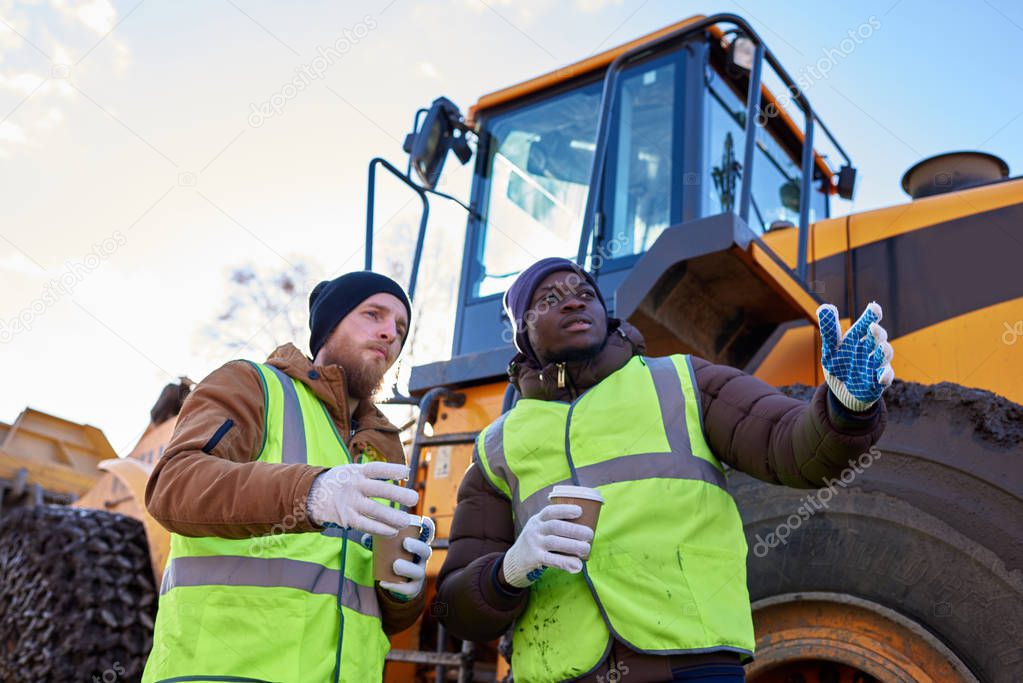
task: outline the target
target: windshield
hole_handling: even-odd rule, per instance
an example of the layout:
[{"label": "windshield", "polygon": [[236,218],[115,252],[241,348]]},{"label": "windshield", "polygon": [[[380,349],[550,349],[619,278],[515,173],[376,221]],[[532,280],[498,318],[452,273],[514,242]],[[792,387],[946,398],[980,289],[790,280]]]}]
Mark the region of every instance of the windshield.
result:
[{"label": "windshield", "polygon": [[519,272],[533,262],[545,256],[576,257],[593,156],[601,88],[599,81],[578,89],[557,95],[496,116],[487,123],[489,157],[487,195],[481,203],[485,207],[479,257],[483,272],[476,282],[475,297],[504,292]]},{"label": "windshield", "polygon": [[[665,229],[682,221],[684,196],[695,203],[690,216],[705,216],[736,211],[743,178],[745,103],[713,68],[707,68],[703,93],[688,92],[685,81],[687,52],[677,50],[640,61],[624,69],[618,82],[608,143],[599,249],[606,260],[628,265],[631,257],[646,252]],[[576,258],[587,197],[602,84],[597,81],[492,116],[483,122],[486,139],[485,175],[478,200],[483,217],[475,254],[477,265],[472,296],[478,298],[504,292],[519,272],[533,262],[549,255]],[[749,227],[757,234],[799,222],[801,168],[796,156],[780,142],[773,127],[756,127]],[[818,182],[810,199],[810,222],[828,216],[828,198]],[[684,105],[687,94],[702,105],[701,120],[686,120],[695,107]]]}]

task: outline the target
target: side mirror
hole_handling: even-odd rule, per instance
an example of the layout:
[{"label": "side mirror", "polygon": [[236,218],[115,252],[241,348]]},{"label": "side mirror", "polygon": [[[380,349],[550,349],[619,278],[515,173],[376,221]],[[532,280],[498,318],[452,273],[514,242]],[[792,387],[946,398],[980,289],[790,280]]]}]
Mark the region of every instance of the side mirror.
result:
[{"label": "side mirror", "polygon": [[444,96],[435,99],[420,128],[407,136],[403,146],[406,152],[410,153],[412,167],[424,186],[431,190],[435,188],[441,174],[448,151],[454,151],[462,164],[468,163],[472,153],[464,134],[468,129],[457,106]]}]

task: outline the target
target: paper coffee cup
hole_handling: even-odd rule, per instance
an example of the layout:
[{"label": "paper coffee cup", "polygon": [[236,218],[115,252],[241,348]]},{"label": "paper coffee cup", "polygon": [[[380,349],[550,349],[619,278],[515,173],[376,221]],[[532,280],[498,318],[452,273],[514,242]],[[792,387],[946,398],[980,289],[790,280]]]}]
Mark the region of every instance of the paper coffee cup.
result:
[{"label": "paper coffee cup", "polygon": [[422,530],[422,517],[415,515],[410,515],[410,521],[409,525],[401,529],[397,535],[392,537],[373,535],[373,546],[374,578],[379,581],[398,583],[404,583],[409,581],[408,577],[401,576],[394,573],[393,564],[398,559],[405,559],[411,562],[415,559],[414,555],[404,549],[403,542],[405,538],[413,537],[418,538]]},{"label": "paper coffee cup", "polygon": [[594,489],[585,487],[568,485],[556,485],[547,498],[551,504],[572,504],[580,506],[583,514],[578,518],[570,521],[584,525],[595,531],[597,522],[604,500],[600,493]]}]

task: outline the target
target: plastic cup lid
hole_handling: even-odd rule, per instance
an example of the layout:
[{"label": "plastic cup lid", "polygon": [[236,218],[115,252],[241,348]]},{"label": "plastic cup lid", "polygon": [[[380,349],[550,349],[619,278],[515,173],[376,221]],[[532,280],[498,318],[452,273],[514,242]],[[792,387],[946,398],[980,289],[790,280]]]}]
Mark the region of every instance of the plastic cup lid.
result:
[{"label": "plastic cup lid", "polygon": [[602,503],[606,502],[597,490],[587,487],[568,485],[555,485],[547,499],[558,497],[567,498],[573,498],[596,501]]}]

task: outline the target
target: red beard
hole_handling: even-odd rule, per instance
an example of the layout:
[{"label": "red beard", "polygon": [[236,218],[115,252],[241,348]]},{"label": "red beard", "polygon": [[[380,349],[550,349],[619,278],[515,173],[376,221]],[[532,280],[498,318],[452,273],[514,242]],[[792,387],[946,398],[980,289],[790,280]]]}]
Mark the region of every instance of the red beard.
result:
[{"label": "red beard", "polygon": [[381,388],[387,368],[386,364],[377,363],[365,360],[362,355],[365,349],[348,347],[341,350],[335,362],[344,369],[347,383],[348,394],[353,398],[361,400],[372,399]]}]

